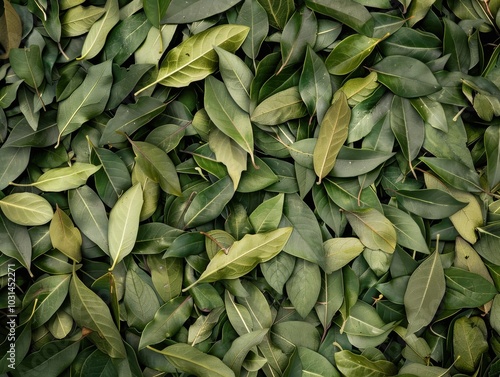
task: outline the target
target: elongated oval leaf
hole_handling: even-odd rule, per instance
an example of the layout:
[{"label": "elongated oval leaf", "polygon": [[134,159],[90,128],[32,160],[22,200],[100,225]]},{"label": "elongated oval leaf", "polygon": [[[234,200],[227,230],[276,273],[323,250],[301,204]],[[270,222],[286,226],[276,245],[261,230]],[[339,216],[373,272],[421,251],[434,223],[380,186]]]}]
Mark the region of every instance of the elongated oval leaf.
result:
[{"label": "elongated oval leaf", "polygon": [[143,203],[143,196],[142,189],[140,184],[135,184],[122,195],[112,209],[109,216],[108,238],[109,252],[113,262],[111,270],[127,255],[131,252],[134,246],[138,231],[139,225],[140,214]]},{"label": "elongated oval leaf", "polygon": [[107,0],[104,8],[105,12],[103,16],[91,26],[90,30],[85,39],[82,49],[81,55],[79,59],[90,59],[96,56],[104,46],[106,38],[111,30],[119,21],[119,7],[118,0]]},{"label": "elongated oval leaf", "polygon": [[108,219],[104,205],[96,193],[88,186],[83,186],[79,188],[68,192],[68,202],[74,222],[86,237],[95,243],[107,254],[109,253],[108,236]]},{"label": "elongated oval leaf", "polygon": [[403,56],[392,55],[383,59],[371,68],[377,72],[379,82],[386,86],[396,95],[406,98],[420,97],[434,93],[442,88],[431,71],[424,63],[414,58]]},{"label": "elongated oval leaf", "polygon": [[280,228],[274,231],[252,235],[245,235],[240,241],[236,241],[230,248],[227,254],[221,250],[213,257],[205,270],[196,282],[183,290],[188,290],[196,284],[224,279],[234,279],[242,276],[252,270],[260,263],[268,261],[280,252],[290,237],[293,228],[287,227],[285,228]]},{"label": "elongated oval leaf", "polygon": [[205,108],[210,118],[219,130],[236,142],[242,148],[250,154],[253,162],[253,133],[249,115],[239,107],[231,97],[225,85],[210,75],[205,82]]},{"label": "elongated oval leaf", "polygon": [[444,272],[439,253],[436,251],[418,266],[410,277],[404,297],[404,304],[409,324],[407,330],[409,335],[416,332],[431,322],[444,296],[446,289],[446,285]]},{"label": "elongated oval leaf", "polygon": [[335,75],[345,75],[353,71],[360,66],[364,59],[368,57],[381,39],[367,37],[367,36],[359,34],[354,34],[347,37],[337,44],[328,57],[325,62],[328,72]]},{"label": "elongated oval leaf", "polygon": [[302,100],[298,87],[296,86],[287,89],[272,95],[264,100],[256,107],[251,115],[251,120],[254,122],[266,125],[277,125],[292,119],[297,119],[307,115],[307,109]]},{"label": "elongated oval leaf", "polygon": [[28,231],[26,227],[14,223],[7,219],[3,213],[0,213],[0,251],[7,256],[15,259],[31,273],[30,269],[32,256],[32,245]]},{"label": "elongated oval leaf", "polygon": [[433,219],[440,219],[448,217],[452,215],[467,205],[468,204],[457,200],[447,193],[437,189],[422,189],[420,190],[401,190],[394,192],[397,200],[404,208],[413,213],[424,218]]},{"label": "elongated oval leaf", "polygon": [[7,196],[0,200],[0,207],[7,218],[13,222],[20,225],[31,226],[43,225],[51,220],[53,212],[52,207],[48,201],[42,197],[32,193],[27,192],[23,193],[15,193]]},{"label": "elongated oval leaf", "polygon": [[233,371],[217,357],[204,353],[195,348],[183,343],[178,343],[168,347],[159,352],[165,356],[176,368],[187,373],[202,377],[234,377],[235,375]]},{"label": "elongated oval leaf", "polygon": [[194,198],[184,216],[185,227],[195,227],[211,221],[218,216],[229,201],[233,196],[234,192],[233,183],[230,178],[226,176],[198,193]]},{"label": "elongated oval leaf", "polygon": [[[105,62],[89,67],[87,75],[82,83],[70,96],[60,103],[57,118],[57,123],[59,131],[59,139],[68,134],[81,127],[83,123],[95,117],[104,111],[109,96],[113,78],[111,69],[113,61],[109,60]],[[118,0],[108,0],[112,2]]]},{"label": "elongated oval leaf", "polygon": [[382,250],[388,253],[394,252],[396,246],[397,236],[394,226],[383,214],[372,208],[356,211],[345,211],[346,217],[355,232],[363,244],[369,248]]},{"label": "elongated oval leaf", "polygon": [[289,298],[296,311],[302,318],[306,318],[314,307],[318,299],[321,288],[321,273],[318,265],[307,261],[303,259],[297,259],[291,276],[286,283],[286,289]]},{"label": "elongated oval leaf", "polygon": [[327,267],[325,271],[327,274],[339,270],[362,253],[364,249],[364,245],[358,238],[350,237],[339,237],[337,238],[333,238],[328,240],[323,243],[323,247],[325,251],[326,265]]},{"label": "elongated oval leaf", "polygon": [[75,272],[73,272],[69,290],[71,305],[71,312],[74,319],[78,326],[91,330],[87,336],[101,351],[113,357],[121,358],[126,357],[126,353],[124,345],[119,332],[111,316],[110,310],[98,295],[84,285]]},{"label": "elongated oval leaf", "polygon": [[229,52],[234,52],[240,47],[249,31],[248,27],[239,25],[221,25],[206,30],[187,39],[176,47],[170,50],[160,66],[157,78],[154,83],[149,85],[141,90],[141,91],[157,83],[167,86],[176,87],[183,87],[188,85],[192,82],[201,80],[205,78],[216,70],[218,66],[218,58],[213,46],[218,46]]},{"label": "elongated oval leaf", "polygon": [[373,377],[388,377],[397,374],[397,369],[394,364],[386,360],[371,360],[364,356],[355,354],[348,350],[344,350],[335,353],[335,361],[337,367],[343,375],[350,376],[364,376],[369,375]]},{"label": "elongated oval leaf", "polygon": [[327,111],[321,123],[317,142],[314,149],[313,156],[314,170],[319,179],[318,184],[333,169],[338,154],[347,138],[351,112],[345,94],[339,90],[336,94],[330,107]]},{"label": "elongated oval leaf", "polygon": [[142,349],[149,345],[158,343],[176,334],[190,315],[193,307],[193,301],[192,297],[183,297],[179,296],[167,302],[158,309],[152,321],[147,324],[142,334],[139,345],[139,349]]},{"label": "elongated oval leaf", "polygon": [[57,206],[52,220],[50,224],[49,232],[52,246],[76,262],[81,262],[81,255],[82,237],[80,231],[74,226],[73,222],[68,215]]},{"label": "elongated oval leaf", "polygon": [[469,192],[481,192],[482,190],[479,179],[479,175],[460,162],[451,159],[432,157],[422,157],[419,159],[423,162],[445,182],[451,186],[457,189]]}]

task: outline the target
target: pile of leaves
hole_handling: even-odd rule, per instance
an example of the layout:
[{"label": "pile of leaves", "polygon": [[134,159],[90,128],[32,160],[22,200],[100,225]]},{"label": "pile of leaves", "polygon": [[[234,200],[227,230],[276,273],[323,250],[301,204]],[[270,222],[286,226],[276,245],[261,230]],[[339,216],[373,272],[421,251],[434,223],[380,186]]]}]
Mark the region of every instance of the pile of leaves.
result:
[{"label": "pile of leaves", "polygon": [[500,80],[500,0],[444,0],[4,0],[0,4],[0,256],[2,335],[9,335],[7,309],[15,309],[15,364],[7,340],[1,344],[0,374],[16,376],[326,376],[498,376],[500,372]]}]

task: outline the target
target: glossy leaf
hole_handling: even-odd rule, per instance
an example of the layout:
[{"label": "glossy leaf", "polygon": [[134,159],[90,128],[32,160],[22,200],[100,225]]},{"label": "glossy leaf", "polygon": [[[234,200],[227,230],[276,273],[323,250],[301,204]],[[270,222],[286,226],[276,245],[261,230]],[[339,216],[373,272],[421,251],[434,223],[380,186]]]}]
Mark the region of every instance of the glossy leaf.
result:
[{"label": "glossy leaf", "polygon": [[431,323],[444,296],[446,288],[445,277],[444,272],[439,253],[436,251],[426,259],[412,274],[408,282],[408,285],[404,297],[404,304],[409,324],[407,330],[409,334],[416,332]]},{"label": "glossy leaf", "polygon": [[240,47],[249,31],[248,27],[237,25],[220,25],[195,35],[187,39],[179,45],[169,51],[167,55],[160,65],[157,78],[154,83],[149,85],[141,90],[141,91],[154,84],[159,83],[166,86],[177,87],[183,87],[188,85],[192,82],[201,80],[205,78],[216,70],[218,66],[217,54],[213,46],[218,46],[229,52],[233,52]]},{"label": "glossy leaf", "polygon": [[272,95],[263,101],[256,107],[251,115],[251,120],[254,122],[266,125],[276,125],[292,119],[297,119],[307,115],[307,109],[302,100],[298,87],[295,86]]},{"label": "glossy leaf", "polygon": [[189,316],[193,307],[193,299],[190,297],[180,297],[180,296],[169,301],[160,307],[156,313],[152,321],[148,323],[143,332],[140,340],[139,349],[141,349],[152,344],[158,343],[174,335],[182,326]]},{"label": "glossy leaf", "polygon": [[78,5],[67,10],[61,18],[61,23],[62,35],[65,37],[72,37],[81,35],[86,33],[90,30],[92,26],[106,11],[104,8],[91,5],[86,7],[81,5]]},{"label": "glossy leaf", "polygon": [[108,237],[109,253],[112,259],[112,265],[111,270],[127,255],[132,251],[138,233],[140,212],[142,207],[143,202],[142,189],[140,184],[136,184],[126,191],[118,200],[116,204],[111,211],[109,215]]},{"label": "glossy leaf", "polygon": [[381,39],[371,38],[361,34],[354,34],[347,37],[337,44],[326,59],[325,63],[329,73],[336,75],[345,75],[353,71],[360,66],[363,61],[369,56]]},{"label": "glossy leaf", "polygon": [[[112,82],[112,73],[111,69],[112,65],[112,61],[105,61],[105,62],[92,66],[88,70],[87,75],[81,85],[67,98],[61,102],[57,117],[57,123],[59,131],[59,139],[81,127],[83,123],[95,117],[103,112],[110,93]],[[109,0],[111,2],[118,0]]]},{"label": "glossy leaf", "polygon": [[[291,227],[277,229],[270,232],[253,235],[245,235],[241,240],[234,243],[226,254],[224,250],[220,250],[211,260],[206,269],[198,279],[195,284],[214,281],[221,279],[232,279],[240,277],[255,268],[257,264],[268,261],[280,252],[290,237],[292,231]],[[194,284],[185,289],[190,289]]]},{"label": "glossy leaf", "polygon": [[379,81],[397,95],[404,98],[413,98],[428,95],[436,92],[442,88],[431,71],[424,63],[414,58],[403,56],[392,55],[383,59],[371,68],[377,72]]},{"label": "glossy leaf", "polygon": [[27,226],[34,226],[46,224],[48,222],[52,219],[53,210],[49,202],[41,196],[32,193],[26,192],[24,193],[15,193],[7,196],[0,200],[0,208],[6,217],[11,221],[17,224]]},{"label": "glossy leaf", "polygon": [[315,146],[313,154],[314,170],[319,179],[318,184],[333,169],[338,154],[348,135],[348,127],[350,120],[350,109],[347,103],[347,99],[344,93],[340,91],[335,96],[330,107],[327,111],[320,125],[320,129],[317,142]]}]

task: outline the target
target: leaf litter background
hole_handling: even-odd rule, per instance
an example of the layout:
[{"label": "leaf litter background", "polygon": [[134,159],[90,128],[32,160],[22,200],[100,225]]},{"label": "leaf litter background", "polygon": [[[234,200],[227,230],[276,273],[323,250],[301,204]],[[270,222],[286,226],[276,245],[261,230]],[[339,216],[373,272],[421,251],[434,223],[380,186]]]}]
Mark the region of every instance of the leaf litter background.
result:
[{"label": "leaf litter background", "polygon": [[0,264],[2,308],[7,309],[8,266],[15,264],[17,311],[16,370],[8,368],[8,342],[2,343],[1,373],[17,376],[369,376],[498,376],[500,372],[500,256],[500,62],[500,0],[337,0],[193,0],[189,1],[129,0],[4,0],[0,2]]}]

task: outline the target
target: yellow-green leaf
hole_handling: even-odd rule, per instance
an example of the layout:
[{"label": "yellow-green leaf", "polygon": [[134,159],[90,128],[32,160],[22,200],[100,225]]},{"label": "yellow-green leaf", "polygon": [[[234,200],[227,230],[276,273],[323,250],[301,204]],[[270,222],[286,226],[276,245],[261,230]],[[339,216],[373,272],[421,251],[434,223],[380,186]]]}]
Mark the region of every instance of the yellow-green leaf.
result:
[{"label": "yellow-green leaf", "polygon": [[52,219],[53,212],[52,207],[48,201],[39,195],[33,193],[25,192],[23,193],[15,193],[7,196],[0,200],[0,207],[7,218],[17,224],[27,226],[34,226],[46,224],[48,222]]},{"label": "yellow-green leaf", "polygon": [[313,156],[314,170],[319,179],[318,184],[333,168],[338,154],[348,135],[348,128],[351,116],[351,111],[347,102],[347,98],[342,91],[338,91],[335,95],[332,104],[326,113],[321,124],[317,142],[314,149]]},{"label": "yellow-green leaf", "polygon": [[49,234],[53,247],[59,250],[65,255],[76,262],[80,262],[82,257],[81,255],[82,237],[79,229],[74,226],[73,222],[68,215],[57,206],[49,228]]},{"label": "yellow-green leaf", "polygon": [[4,59],[8,58],[11,49],[19,47],[22,39],[22,25],[20,17],[12,6],[9,0],[4,0],[4,13],[0,17],[0,43],[3,47],[6,52],[0,55],[0,59]]}]

